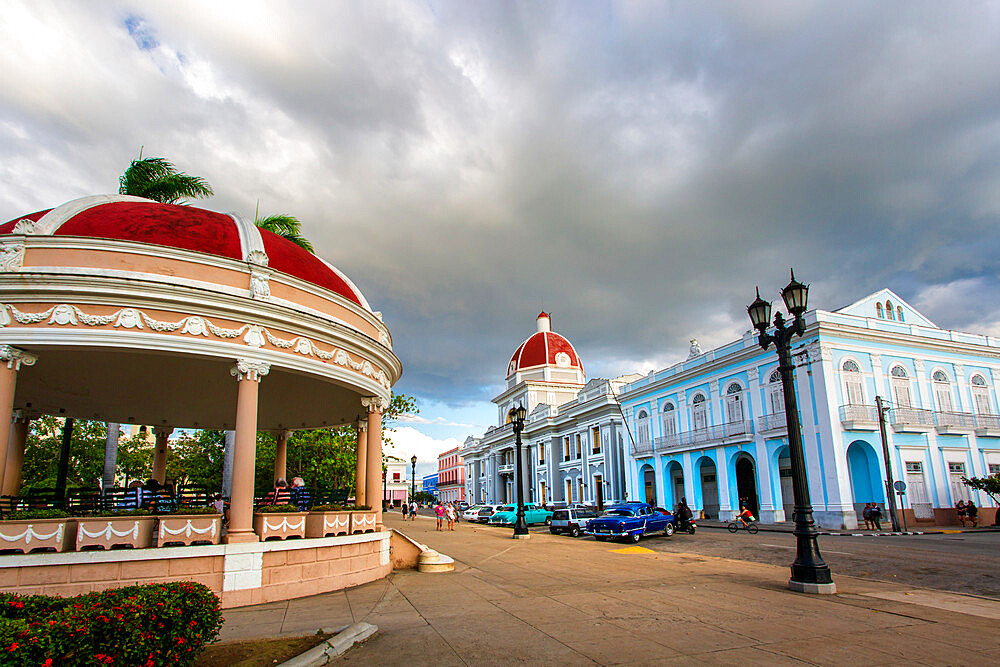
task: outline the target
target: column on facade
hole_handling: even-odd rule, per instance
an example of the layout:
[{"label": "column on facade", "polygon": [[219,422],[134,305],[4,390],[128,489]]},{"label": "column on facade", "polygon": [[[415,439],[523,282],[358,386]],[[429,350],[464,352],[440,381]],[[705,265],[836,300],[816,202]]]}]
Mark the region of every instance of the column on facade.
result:
[{"label": "column on facade", "polygon": [[230,372],[238,381],[238,387],[233,454],[233,466],[229,529],[224,541],[229,543],[256,542],[260,538],[253,532],[252,521],[255,467],[258,401],[259,384],[262,377],[268,374],[270,367],[268,363],[247,359],[238,359]]},{"label": "column on facade", "polygon": [[[958,397],[958,404],[956,409],[960,412],[974,414],[975,410],[965,372],[965,367],[961,364],[954,364]],[[968,477],[982,477],[988,475],[988,470],[982,460],[978,444],[978,438],[973,430],[968,436],[970,449]],[[969,493],[975,493],[971,488]],[[977,493],[977,505],[979,499]]]},{"label": "column on facade", "polygon": [[[766,399],[761,392],[760,379],[760,367],[753,365],[748,370],[748,387],[746,402],[748,417],[755,426],[753,447],[754,447],[759,490],[760,517],[761,523],[773,523],[780,522],[785,520],[783,507],[775,503],[775,483],[780,490],[780,472],[771,470],[771,465],[766,440],[756,427],[758,422],[757,418],[765,414]],[[775,472],[779,476],[771,477]]]},{"label": "column on facade", "polygon": [[276,483],[280,478],[287,480],[287,446],[288,440],[291,434],[291,430],[280,430],[275,433],[276,441],[274,467],[274,479]]},{"label": "column on facade", "polygon": [[30,430],[30,417],[24,411],[15,411],[13,418],[9,437],[5,467],[2,480],[2,496],[17,496],[20,489],[24,455],[27,437]]},{"label": "column on facade", "polygon": [[[932,428],[926,433],[929,465],[933,482],[932,491],[934,498],[934,506],[941,507],[950,507],[955,501],[951,497],[947,464],[943,459],[938,443],[936,431]],[[931,410],[933,409],[932,393],[926,373],[925,362],[921,359],[914,359],[915,377],[914,381],[916,385],[920,408]]]},{"label": "column on facade", "polygon": [[356,467],[355,498],[355,504],[360,505],[367,504],[366,484],[367,468],[367,418],[358,420],[357,426]]},{"label": "column on facade", "polygon": [[[814,341],[806,348],[808,363],[799,363],[797,381],[802,399],[799,403],[805,421],[812,425],[808,430],[809,440],[803,439],[811,500],[815,511],[824,506],[822,493],[826,494],[825,514],[813,513],[817,523],[825,527],[853,529],[857,527],[857,517],[854,507],[842,425],[840,421],[838,400],[839,374],[835,367],[831,348]],[[810,450],[822,454],[825,477],[821,475],[818,459],[814,465],[808,456]],[[820,408],[818,414],[813,412],[813,397]],[[876,452],[881,452],[880,442],[875,442]],[[802,390],[808,390],[810,394],[802,394]],[[880,359],[876,365],[880,367]]]},{"label": "column on facade", "polygon": [[[895,399],[884,372],[881,355],[876,352],[869,355],[873,370],[872,375],[875,395],[883,397],[887,403],[892,404]],[[877,432],[873,437],[877,440],[876,453],[881,466],[880,478],[882,482],[882,488],[885,488],[885,471],[884,452],[881,446],[881,436]],[[839,382],[837,374],[839,370],[830,363],[823,366],[824,373],[831,373],[827,383],[836,392],[836,386]],[[893,429],[886,427],[886,444],[891,454],[896,452],[893,442]],[[894,456],[890,456],[890,465],[893,470],[894,479],[901,479],[904,472],[899,470]],[[843,441],[839,420],[834,425],[834,435]],[[908,496],[904,496],[901,509],[905,506]],[[868,403],[874,406],[875,401],[873,395]],[[853,491],[849,497],[853,504]],[[837,395],[832,392],[831,397]],[[846,489],[850,491],[849,484]]]},{"label": "column on facade", "polygon": [[[725,446],[720,446],[715,448],[716,461],[717,486],[719,502],[719,514],[718,519],[724,521],[730,520],[738,510],[739,498],[731,498],[729,479],[729,463]],[[737,490],[738,496],[738,487],[734,485]]]},{"label": "column on facade", "polygon": [[[34,355],[9,345],[0,345],[0,444],[0,474],[6,475],[6,468],[7,456],[12,428],[13,408],[17,375],[22,365],[27,366],[33,365],[37,359]],[[0,488],[5,487],[0,479]]]},{"label": "column on facade", "polygon": [[222,482],[222,494],[224,498],[232,498],[232,486],[233,460],[235,448],[235,430],[227,430],[224,435],[224,448],[223,459]]},{"label": "column on facade", "polygon": [[173,431],[173,427],[165,426],[158,426],[153,429],[155,437],[154,454],[152,472],[152,478],[161,484],[164,484],[166,479],[166,467],[168,451],[168,438]]},{"label": "column on facade", "polygon": [[113,487],[115,483],[115,478],[120,435],[120,424],[116,422],[110,422],[106,424],[107,431],[106,435],[104,464],[102,474],[102,488],[107,489]]},{"label": "column on facade", "polygon": [[709,383],[709,393],[708,404],[710,413],[707,416],[707,423],[709,426],[723,424],[726,420],[726,415],[725,406],[723,405],[720,390],[720,384],[718,379],[712,379]]},{"label": "column on facade", "polygon": [[376,500],[382,497],[382,413],[388,407],[387,400],[377,397],[362,398],[362,404],[367,410],[367,419],[366,486],[366,502],[376,513],[376,522],[379,530],[383,529],[382,514],[382,501]]},{"label": "column on facade", "polygon": [[[692,462],[691,452],[684,452],[682,455],[682,468],[684,475],[685,498],[688,505],[692,510],[699,509],[703,509],[703,503],[699,493],[696,493],[695,480],[695,474],[700,475],[700,470],[695,472]],[[699,489],[700,487],[700,478],[699,480]]]}]

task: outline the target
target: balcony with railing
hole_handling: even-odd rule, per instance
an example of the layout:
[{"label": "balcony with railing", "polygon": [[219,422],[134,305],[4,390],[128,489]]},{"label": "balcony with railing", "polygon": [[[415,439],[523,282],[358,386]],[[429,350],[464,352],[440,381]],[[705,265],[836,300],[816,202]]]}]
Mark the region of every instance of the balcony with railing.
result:
[{"label": "balcony with railing", "polygon": [[647,438],[642,440],[637,440],[633,441],[632,448],[633,456],[647,456],[651,454],[653,450],[653,442]]},{"label": "balcony with railing", "polygon": [[968,433],[976,430],[977,426],[977,421],[976,416],[970,413],[952,412],[935,412],[934,415],[937,431],[942,434]]},{"label": "balcony with railing", "polygon": [[654,442],[655,451],[662,452],[693,447],[700,445],[745,443],[753,440],[754,434],[754,422],[750,420],[735,421],[663,436],[656,438]]},{"label": "balcony with railing", "polygon": [[787,431],[786,414],[784,411],[775,413],[763,415],[757,418],[757,429],[759,433],[772,435],[783,434]]},{"label": "balcony with railing", "polygon": [[845,430],[873,431],[878,429],[878,414],[877,407],[873,405],[853,404],[849,404],[840,406],[840,419]]},{"label": "balcony with railing", "polygon": [[930,410],[908,407],[893,407],[889,412],[890,422],[894,430],[898,432],[907,432],[924,433],[929,431],[935,427],[934,413]]},{"label": "balcony with railing", "polygon": [[1000,416],[988,414],[980,414],[975,416],[976,422],[976,431],[977,436],[988,437],[1000,437]]},{"label": "balcony with railing", "polygon": [[502,464],[498,466],[498,473],[502,475],[505,474],[513,474],[515,466],[513,463],[508,463],[506,464]]}]

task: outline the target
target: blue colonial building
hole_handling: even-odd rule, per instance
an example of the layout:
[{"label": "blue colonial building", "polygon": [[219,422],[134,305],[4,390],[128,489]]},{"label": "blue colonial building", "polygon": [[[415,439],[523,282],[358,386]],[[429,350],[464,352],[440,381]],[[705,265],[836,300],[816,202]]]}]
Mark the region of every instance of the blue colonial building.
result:
[{"label": "blue colonial building", "polygon": [[[988,496],[969,490],[960,478],[1000,473],[1000,420],[996,387],[1000,379],[1000,338],[943,330],[886,288],[836,312],[815,310],[805,313],[806,333],[794,341],[795,378],[809,488],[817,522],[826,527],[857,528],[861,508],[870,501],[886,504],[885,470],[875,397],[880,395],[887,404],[887,441],[893,478],[908,485],[902,500],[908,522],[955,523],[954,503],[971,498],[981,507],[993,505]],[[783,398],[775,350],[762,351],[752,330],[740,339],[704,353],[693,342],[690,358],[625,385],[619,398],[631,433],[626,480],[628,497],[673,507],[683,495],[691,507],[713,518],[729,519],[743,501],[764,523],[791,520],[792,489]]]},{"label": "blue colonial building", "polygon": [[438,481],[438,473],[427,475],[422,478],[422,491],[431,495],[436,498],[439,498],[437,485]]}]

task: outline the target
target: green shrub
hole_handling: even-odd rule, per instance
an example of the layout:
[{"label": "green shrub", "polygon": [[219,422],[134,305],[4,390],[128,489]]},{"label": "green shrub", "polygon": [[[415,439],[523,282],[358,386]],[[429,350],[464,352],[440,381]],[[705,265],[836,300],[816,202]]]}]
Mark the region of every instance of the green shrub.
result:
[{"label": "green shrub", "polygon": [[194,506],[180,506],[173,511],[165,514],[190,515],[207,515],[214,514],[221,516],[214,507]]},{"label": "green shrub", "polygon": [[107,510],[99,510],[81,513],[78,515],[83,518],[104,517],[112,518],[116,517],[139,516],[147,516],[152,514],[149,510],[132,508],[133,509]]},{"label": "green shrub", "polygon": [[52,519],[57,519],[66,518],[70,516],[67,512],[57,509],[30,509],[26,510],[11,511],[5,518],[7,520],[29,520]]},{"label": "green shrub", "polygon": [[258,513],[295,513],[299,512],[297,506],[289,504],[283,504],[281,505],[266,505],[258,507],[255,511]]},{"label": "green shrub", "polygon": [[349,508],[350,509],[354,511],[369,511],[371,510],[371,506],[367,505],[355,505]]},{"label": "green shrub", "polygon": [[345,509],[342,505],[332,504],[324,504],[320,505],[312,506],[311,511],[325,512],[336,511],[344,511]]},{"label": "green shrub", "polygon": [[143,665],[149,667],[164,665],[192,665],[205,646],[217,638],[222,622],[218,598],[204,585],[189,581],[124,587],[67,598],[0,593],[0,653],[7,666],[38,665],[53,667],[59,665]]}]

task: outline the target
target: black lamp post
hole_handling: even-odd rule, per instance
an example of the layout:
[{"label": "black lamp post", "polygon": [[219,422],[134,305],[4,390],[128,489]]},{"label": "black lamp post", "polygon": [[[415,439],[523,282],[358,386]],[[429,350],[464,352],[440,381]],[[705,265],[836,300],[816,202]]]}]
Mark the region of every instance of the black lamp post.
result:
[{"label": "black lamp post", "polygon": [[411,457],[411,493],[410,497],[412,503],[415,497],[415,468],[417,461],[416,454]]},{"label": "black lamp post", "polygon": [[526,539],[530,537],[525,519],[524,511],[521,450],[521,434],[524,428],[524,422],[526,415],[526,410],[523,406],[519,405],[508,411],[507,420],[512,426],[515,436],[516,464],[517,506],[516,520],[513,535],[513,539]]},{"label": "black lamp post", "polygon": [[795,527],[792,533],[796,536],[797,554],[792,566],[789,586],[792,590],[815,593],[836,593],[829,566],[822,559],[817,541],[818,533],[815,526],[807,482],[797,404],[793,378],[794,365],[790,353],[791,340],[794,335],[802,335],[805,330],[803,315],[806,310],[808,286],[796,281],[792,272],[790,282],[781,292],[787,311],[795,319],[788,325],[780,311],[774,315],[774,333],[768,331],[772,303],[761,299],[758,287],[756,300],[746,309],[751,321],[759,336],[759,344],[765,351],[773,342],[779,358],[779,370],[782,382],[792,472]]}]

